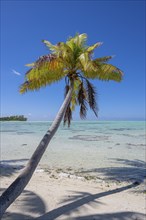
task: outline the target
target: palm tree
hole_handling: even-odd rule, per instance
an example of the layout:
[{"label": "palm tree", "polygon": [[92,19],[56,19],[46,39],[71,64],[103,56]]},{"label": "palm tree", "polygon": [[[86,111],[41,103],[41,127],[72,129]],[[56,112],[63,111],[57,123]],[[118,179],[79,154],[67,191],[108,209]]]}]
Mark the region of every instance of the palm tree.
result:
[{"label": "palm tree", "polygon": [[96,116],[98,115],[98,109],[96,101],[96,93],[95,89],[93,85],[88,79],[96,79],[103,80],[107,81],[112,80],[119,82],[122,80],[122,71],[116,67],[112,65],[107,63],[113,56],[107,56],[99,58],[93,59],[93,55],[94,49],[99,47],[102,44],[99,42],[91,46],[86,46],[87,38],[87,34],[78,34],[74,37],[70,37],[66,42],[60,42],[55,45],[52,44],[48,41],[44,40],[45,45],[50,49],[51,53],[47,55],[41,56],[36,62],[26,65],[31,67],[26,74],[25,78],[25,82],[21,85],[20,89],[20,93],[24,93],[30,90],[34,91],[51,84],[64,78],[66,83],[65,90],[65,98],[63,103],[54,121],[49,129],[46,133],[30,159],[28,163],[20,175],[16,179],[1,196],[0,200],[1,212],[1,217],[9,206],[21,193],[31,178],[37,166],[49,143],[59,126],[64,116],[64,123],[70,125],[72,118],[72,113],[77,105],[81,106],[80,107],[80,116],[82,119],[86,118],[87,108],[87,104],[92,109]]}]

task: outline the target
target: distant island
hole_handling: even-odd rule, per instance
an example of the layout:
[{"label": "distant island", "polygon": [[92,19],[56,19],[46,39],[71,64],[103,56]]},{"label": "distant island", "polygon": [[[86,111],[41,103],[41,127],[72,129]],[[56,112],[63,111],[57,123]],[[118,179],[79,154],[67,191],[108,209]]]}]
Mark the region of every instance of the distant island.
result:
[{"label": "distant island", "polygon": [[27,119],[28,118],[24,117],[24,115],[14,115],[14,116],[0,117],[0,121],[27,121]]}]

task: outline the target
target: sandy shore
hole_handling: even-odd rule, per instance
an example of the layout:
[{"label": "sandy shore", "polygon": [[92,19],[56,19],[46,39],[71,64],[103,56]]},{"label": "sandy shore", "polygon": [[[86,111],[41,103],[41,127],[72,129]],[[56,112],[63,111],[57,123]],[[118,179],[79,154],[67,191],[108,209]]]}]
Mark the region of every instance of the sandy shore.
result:
[{"label": "sandy shore", "polygon": [[[144,220],[145,218],[145,193],[141,189],[141,185],[137,186],[136,184],[126,183],[121,183],[117,184],[115,183],[97,182],[94,180],[88,180],[82,177],[78,177],[74,175],[69,175],[65,173],[58,173],[44,172],[41,168],[35,172],[33,177],[24,191],[21,195],[7,210],[2,219],[3,220],[22,220],[26,219],[49,220],[57,219],[60,220],[76,220],[80,219],[93,220]],[[14,172],[14,174],[6,176],[2,176],[1,181],[1,186],[2,190],[8,187],[11,182],[15,179],[18,174]]]}]

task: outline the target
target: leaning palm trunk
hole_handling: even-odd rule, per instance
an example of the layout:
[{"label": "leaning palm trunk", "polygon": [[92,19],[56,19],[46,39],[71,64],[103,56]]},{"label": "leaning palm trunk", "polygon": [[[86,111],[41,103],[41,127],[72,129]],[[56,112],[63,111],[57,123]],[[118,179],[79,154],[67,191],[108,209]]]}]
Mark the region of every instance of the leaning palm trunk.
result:
[{"label": "leaning palm trunk", "polygon": [[44,136],[37,148],[30,159],[26,166],[22,172],[16,179],[4,192],[0,198],[0,217],[2,217],[7,208],[8,208],[21,193],[25,187],[28,183],[32,176],[35,170],[45,151],[50,141],[54,135],[58,128],[61,122],[68,105],[71,99],[73,87],[73,85],[71,85],[67,95],[55,119],[50,128]]}]

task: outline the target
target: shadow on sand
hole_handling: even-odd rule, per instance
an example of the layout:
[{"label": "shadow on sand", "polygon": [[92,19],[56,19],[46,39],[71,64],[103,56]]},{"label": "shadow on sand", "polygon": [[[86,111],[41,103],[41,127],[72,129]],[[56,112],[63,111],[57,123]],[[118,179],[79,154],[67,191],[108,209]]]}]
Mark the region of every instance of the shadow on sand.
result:
[{"label": "shadow on sand", "polygon": [[[117,212],[115,213],[109,213],[101,214],[87,215],[80,217],[76,217],[72,218],[68,217],[62,218],[58,218],[58,220],[145,220],[145,215],[140,213],[134,212]],[[10,217],[8,215],[6,219],[9,220],[37,220],[38,218],[35,218],[29,215],[25,215],[17,213],[13,213]],[[42,217],[39,218],[41,220],[55,220],[55,218],[48,218],[42,216]],[[5,218],[1,219],[3,220]]]},{"label": "shadow on sand", "polygon": [[[140,220],[144,220],[144,215],[140,213],[128,212],[119,212],[115,213],[111,213],[103,214],[88,215],[81,217],[70,218],[70,220]],[[64,220],[69,220],[68,218],[63,218],[65,219],[61,219]],[[46,220],[45,218],[44,220]]]},{"label": "shadow on sand", "polygon": [[[41,215],[45,213],[46,209],[45,203],[43,201],[38,195],[33,192],[26,190],[24,190],[22,194],[20,196],[13,204],[14,206],[17,205],[18,205],[18,213],[11,212],[7,211],[6,212],[3,217],[2,220],[22,220],[27,219],[27,220],[31,219],[35,219],[30,215],[30,213],[37,214],[37,216]],[[4,191],[4,189],[1,190]]]},{"label": "shadow on sand", "polygon": [[[125,191],[136,187],[141,184],[141,183],[145,178],[145,162],[137,160],[133,161],[128,160],[124,160],[120,159],[122,160],[117,160],[117,163],[121,162],[126,164],[128,166],[120,167],[108,168],[104,168],[89,170],[86,172],[98,172],[96,173],[102,172],[108,180],[119,179],[123,180],[127,180],[131,179],[135,181],[133,183],[126,186],[95,194],[91,194],[86,192],[73,192],[74,196],[70,197],[66,200],[62,201],[62,205],[59,207],[46,213],[45,212],[45,205],[42,199],[33,193],[28,191],[24,191],[24,199],[22,199],[22,211],[19,213],[6,213],[2,219],[3,220],[22,220],[27,219],[27,220],[31,219],[42,220],[53,220],[57,218],[59,220],[98,220],[145,220],[145,215],[141,213],[131,212],[125,212],[107,213],[91,215],[81,216],[83,217],[76,217],[72,218],[70,217],[71,213],[75,213],[79,212],[80,207],[84,205],[93,205],[93,201],[100,205],[99,199],[111,195]],[[35,217],[31,216],[29,212],[38,213],[40,217]],[[21,203],[21,200],[16,200],[16,202]]]},{"label": "shadow on sand", "polygon": [[[46,208],[44,203],[42,199],[38,196],[32,192],[28,191],[24,191],[21,196],[21,200],[16,200],[15,204],[16,203],[19,203],[19,212],[17,213],[12,213],[6,212],[3,217],[2,220],[29,220],[33,219],[40,220],[53,220],[57,218],[59,220],[59,219],[64,220],[136,220],[136,219],[140,220],[144,220],[145,215],[141,213],[133,212],[126,212],[106,213],[102,214],[86,215],[80,217],[76,217],[72,218],[70,216],[71,213],[76,213],[78,212],[80,207],[86,204],[91,205],[90,203],[95,202],[99,204],[100,204],[100,202],[95,200],[112,194],[119,193],[123,191],[127,190],[136,186],[135,184],[130,184],[130,185],[119,188],[118,189],[110,190],[109,191],[96,194],[91,194],[84,192],[75,192],[76,196],[72,197],[71,199],[67,200],[68,204],[61,206],[47,213],[45,213]],[[40,217],[30,216],[30,212],[35,214],[40,215]],[[61,216],[63,215],[67,216],[65,217]]]},{"label": "shadow on sand", "polygon": [[24,164],[29,160],[27,159],[18,159],[16,160],[1,160],[0,163],[0,177],[4,176],[8,176],[7,177],[12,175],[23,168],[24,168]]},{"label": "shadow on sand", "polygon": [[[137,186],[135,185],[137,184],[130,184],[130,185],[119,188],[118,189],[110,190],[109,191],[96,194],[91,194],[84,192],[75,192],[77,195],[68,200],[65,201],[69,203],[53,210],[35,219],[40,220],[48,220],[46,219],[52,220],[58,218],[58,220],[61,219],[67,220],[68,219],[78,220],[79,219],[94,220],[103,219],[117,220],[115,219],[124,220],[136,219],[135,216],[138,217],[139,220],[143,220],[144,219],[144,215],[140,213],[128,212],[115,213],[105,214],[100,214],[87,216],[71,218],[69,217],[71,213],[72,212],[78,212],[78,209],[82,206],[86,204],[90,205],[91,202],[101,203],[97,201],[94,200],[104,197],[130,189]],[[64,215],[68,216],[68,218],[61,218],[62,215]]]},{"label": "shadow on sand", "polygon": [[80,172],[83,173],[85,173],[96,174],[97,178],[102,175],[105,180],[109,180],[121,182],[126,181],[131,182],[135,182],[142,183],[146,178],[146,163],[145,161],[137,160],[118,159],[117,159],[112,159],[112,163],[115,164],[121,164],[121,166],[108,167],[104,168],[97,168],[84,171]]}]

